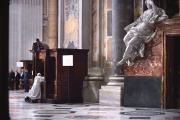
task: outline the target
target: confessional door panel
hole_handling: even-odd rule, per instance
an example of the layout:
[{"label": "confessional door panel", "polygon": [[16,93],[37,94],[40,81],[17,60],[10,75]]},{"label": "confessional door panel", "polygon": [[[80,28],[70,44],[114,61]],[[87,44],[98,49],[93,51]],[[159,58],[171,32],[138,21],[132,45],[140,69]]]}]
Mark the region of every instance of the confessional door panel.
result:
[{"label": "confessional door panel", "polygon": [[175,67],[175,87],[174,85],[175,89],[175,106],[176,108],[180,108],[180,52],[179,54],[180,50],[180,36],[179,36],[177,37],[176,37],[175,41],[174,45],[175,43],[175,49],[174,53],[175,59],[175,63],[174,61],[175,65],[174,64]]},{"label": "confessional door panel", "polygon": [[48,58],[46,62],[46,82],[47,86],[46,90],[47,98],[54,98],[55,91],[55,87],[53,86],[55,86],[56,72],[55,67],[56,69],[56,64],[55,57],[48,57]]},{"label": "confessional door panel", "polygon": [[180,76],[180,53],[179,55],[180,49],[180,36],[167,36],[166,45],[166,77],[166,84],[165,88],[166,92],[166,108],[180,108]]}]

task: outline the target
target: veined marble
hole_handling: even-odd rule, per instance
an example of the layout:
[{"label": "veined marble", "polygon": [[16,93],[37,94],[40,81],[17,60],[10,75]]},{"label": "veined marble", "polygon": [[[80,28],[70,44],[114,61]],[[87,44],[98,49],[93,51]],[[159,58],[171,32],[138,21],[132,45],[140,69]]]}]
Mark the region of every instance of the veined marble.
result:
[{"label": "veined marble", "polygon": [[35,103],[26,103],[24,100],[25,93],[21,90],[17,91],[11,91],[9,92],[9,96],[10,114],[11,120],[180,120],[180,109],[168,109],[168,110],[156,108],[129,108],[123,107],[109,106],[105,106],[97,104],[55,104]]}]

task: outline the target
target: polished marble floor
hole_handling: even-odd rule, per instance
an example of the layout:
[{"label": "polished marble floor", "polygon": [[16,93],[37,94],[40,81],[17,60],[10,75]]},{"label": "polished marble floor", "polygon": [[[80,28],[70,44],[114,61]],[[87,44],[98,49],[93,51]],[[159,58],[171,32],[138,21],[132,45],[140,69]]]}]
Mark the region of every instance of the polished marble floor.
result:
[{"label": "polished marble floor", "polygon": [[24,102],[24,98],[25,94],[24,91],[11,91],[9,92],[10,111],[11,120],[180,120],[180,109],[173,109],[165,110],[157,108],[158,109],[144,108],[132,108],[120,107],[104,106],[96,104],[52,104],[28,103]]}]

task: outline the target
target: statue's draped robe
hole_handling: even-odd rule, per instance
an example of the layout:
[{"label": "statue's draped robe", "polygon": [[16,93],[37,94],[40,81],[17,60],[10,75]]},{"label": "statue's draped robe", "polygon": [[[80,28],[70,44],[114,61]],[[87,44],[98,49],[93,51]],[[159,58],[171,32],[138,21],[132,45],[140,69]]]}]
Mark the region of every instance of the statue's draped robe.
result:
[{"label": "statue's draped robe", "polygon": [[122,64],[125,62],[127,62],[129,66],[130,65],[132,64],[134,60],[137,56],[144,57],[144,55],[145,43],[146,43],[150,42],[155,35],[156,31],[156,27],[155,25],[156,23],[168,18],[168,16],[166,15],[164,10],[160,8],[156,7],[156,10],[150,9],[146,10],[136,21],[125,27],[125,29],[127,32],[127,33],[124,38],[124,42],[126,46],[126,49],[124,53],[123,58],[120,62]]}]

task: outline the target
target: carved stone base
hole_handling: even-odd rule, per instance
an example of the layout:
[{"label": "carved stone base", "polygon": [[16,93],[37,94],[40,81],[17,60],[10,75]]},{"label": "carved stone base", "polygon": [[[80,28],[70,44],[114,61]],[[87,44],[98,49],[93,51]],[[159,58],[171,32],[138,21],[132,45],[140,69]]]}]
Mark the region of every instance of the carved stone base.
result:
[{"label": "carved stone base", "polygon": [[99,90],[101,87],[103,78],[101,77],[89,77],[88,80],[84,81],[83,84],[83,102],[86,103],[98,103],[99,101]]},{"label": "carved stone base", "polygon": [[108,81],[107,85],[114,86],[119,86],[124,84],[124,77],[116,75],[117,76],[110,76],[109,79],[109,83]]},{"label": "carved stone base", "polygon": [[96,67],[92,67],[94,68],[90,68],[89,71],[88,76],[86,76],[84,81],[83,82],[83,102],[86,103],[98,103],[99,101],[99,88],[100,90],[102,83],[103,85],[103,79],[104,79],[103,75],[103,71],[100,68]]},{"label": "carved stone base", "polygon": [[103,105],[118,106],[122,106],[123,102],[122,103],[123,99],[124,83],[124,78],[120,76],[111,76],[110,78],[109,76],[110,82],[107,84],[109,85],[101,86],[101,88],[99,92],[99,103]]}]

